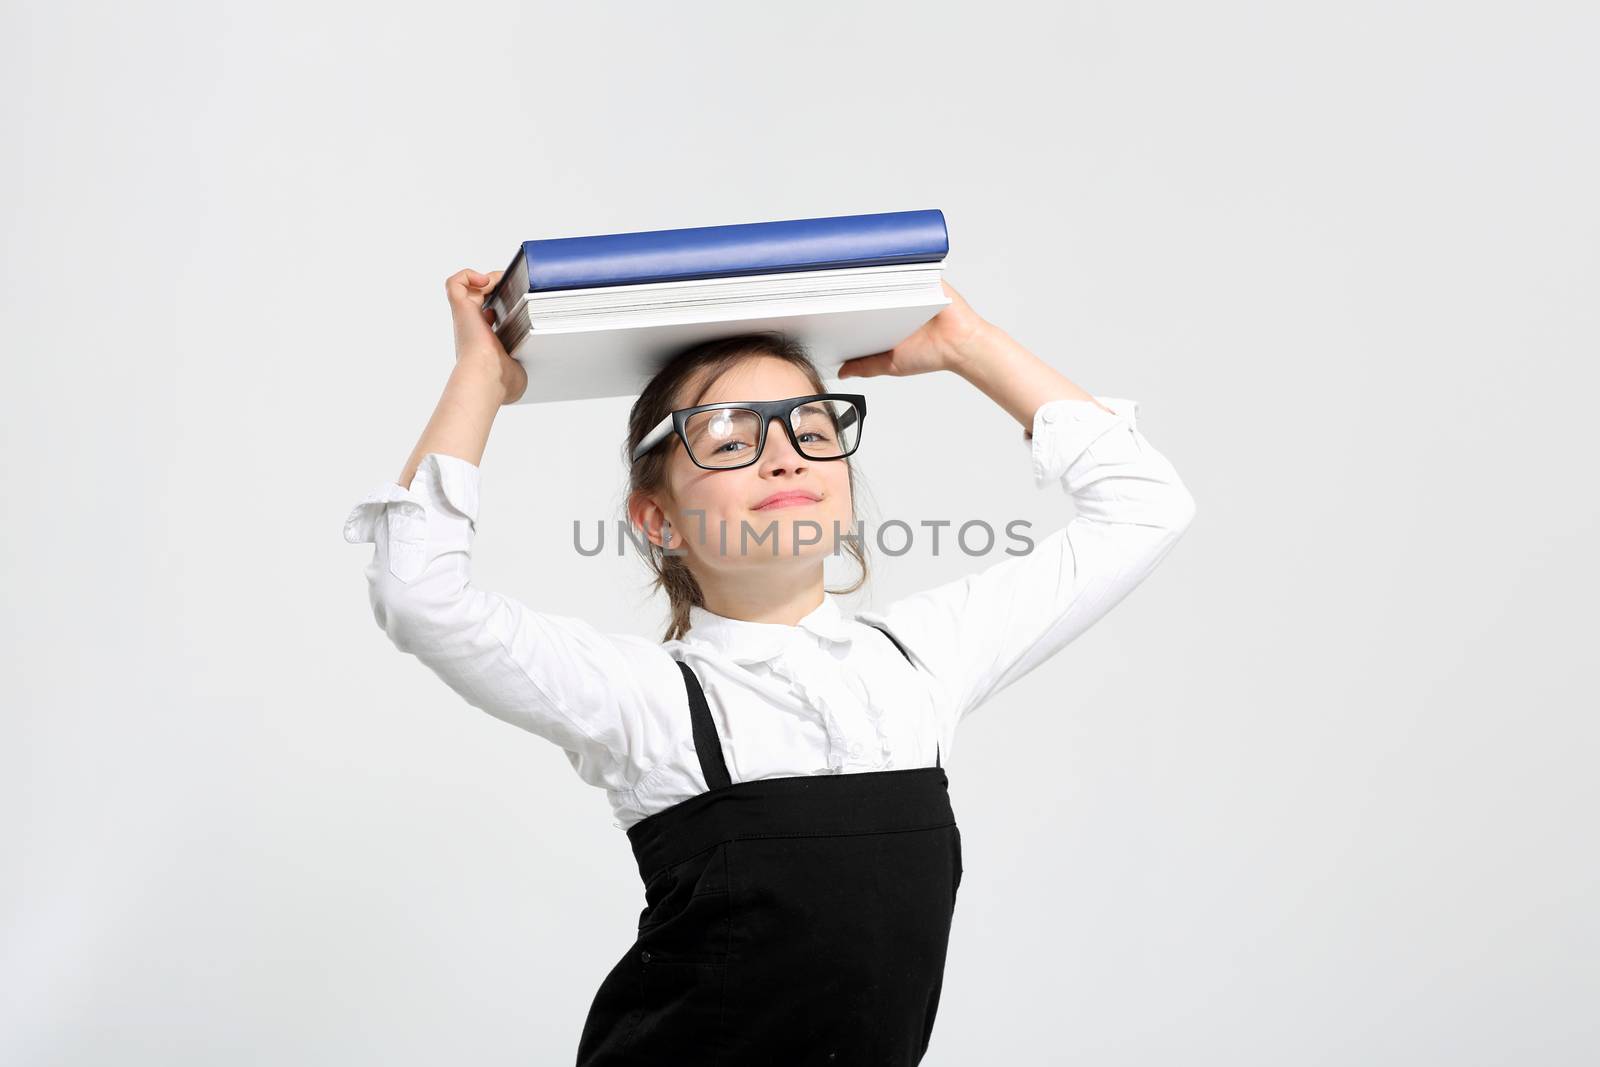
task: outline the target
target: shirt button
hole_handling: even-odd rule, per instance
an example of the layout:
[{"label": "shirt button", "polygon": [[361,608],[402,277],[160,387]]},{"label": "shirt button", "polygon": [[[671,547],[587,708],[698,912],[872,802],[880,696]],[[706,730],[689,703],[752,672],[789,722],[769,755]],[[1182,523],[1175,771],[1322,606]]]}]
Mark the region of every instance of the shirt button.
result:
[{"label": "shirt button", "polygon": [[850,745],[849,753],[852,758],[859,758],[863,749],[859,742],[855,742]]},{"label": "shirt button", "polygon": [[645,950],[641,952],[640,957],[642,962],[649,962],[652,958],[651,951]]}]

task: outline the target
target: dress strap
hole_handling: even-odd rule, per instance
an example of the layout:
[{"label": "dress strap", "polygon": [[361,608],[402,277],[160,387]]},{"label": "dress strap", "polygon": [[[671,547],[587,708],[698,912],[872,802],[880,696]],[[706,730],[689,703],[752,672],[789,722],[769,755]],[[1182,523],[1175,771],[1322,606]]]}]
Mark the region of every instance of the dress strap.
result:
[{"label": "dress strap", "polygon": [[689,666],[681,660],[675,660],[684,678],[689,703],[694,743],[708,789],[724,788],[732,784],[716,729],[702,688],[697,677]]},{"label": "dress strap", "polygon": [[[868,625],[882,633],[888,638],[914,668],[915,664],[909,653],[887,628],[869,622]],[[942,766],[942,757],[936,740],[936,767]]]},{"label": "dress strap", "polygon": [[893,635],[889,630],[876,624],[868,623],[868,625],[882,633],[889,639],[905,658],[915,666],[910,655],[902,644]]}]

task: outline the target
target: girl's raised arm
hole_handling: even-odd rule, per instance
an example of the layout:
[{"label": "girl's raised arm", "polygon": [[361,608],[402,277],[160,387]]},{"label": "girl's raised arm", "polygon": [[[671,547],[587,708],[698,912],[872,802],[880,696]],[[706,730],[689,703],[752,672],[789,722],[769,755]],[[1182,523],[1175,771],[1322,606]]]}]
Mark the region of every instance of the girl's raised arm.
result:
[{"label": "girl's raised arm", "polygon": [[1196,504],[1169,461],[1138,431],[1136,401],[1088,394],[997,327],[968,317],[971,311],[952,290],[957,321],[939,328],[938,318],[894,350],[845,365],[845,376],[954,370],[1022,423],[1037,485],[1059,482],[1073,499],[1077,515],[1034,545],[1030,551],[860,616],[891,629],[940,683],[946,697],[946,733],[986,700],[1048,659],[1108,612],[1150,574],[1191,524]]},{"label": "girl's raised arm", "polygon": [[408,488],[423,457],[432,451],[462,459],[480,465],[494,417],[502,405],[519,401],[528,383],[525,369],[507,354],[492,328],[494,312],[483,310],[484,299],[503,274],[500,270],[486,275],[466,268],[446,278],[445,288],[452,315],[457,356],[455,367],[432,416],[396,483]]},{"label": "girl's raised arm", "polygon": [[506,354],[482,309],[483,295],[499,277],[468,270],[452,275],[445,285],[455,323],[457,361],[434,413],[398,481],[375,488],[350,511],[343,530],[346,542],[375,544],[366,572],[373,616],[399,650],[413,654],[470,704],[558,744],[585,782],[613,791],[630,791],[671,743],[651,724],[680,719],[651,706],[654,701],[684,698],[681,674],[659,644],[637,635],[603,633],[580,618],[537,612],[507,596],[475,588],[471,581],[471,550],[478,514],[481,457],[498,407],[519,399],[528,382],[523,368]]}]

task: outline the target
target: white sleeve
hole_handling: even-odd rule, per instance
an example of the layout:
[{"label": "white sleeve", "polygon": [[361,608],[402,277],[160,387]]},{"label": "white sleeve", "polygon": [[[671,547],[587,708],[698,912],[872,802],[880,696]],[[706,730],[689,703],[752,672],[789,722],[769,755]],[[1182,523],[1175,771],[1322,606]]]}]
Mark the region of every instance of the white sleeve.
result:
[{"label": "white sleeve", "polygon": [[470,704],[559,745],[584,781],[602,788],[630,790],[669,746],[661,731],[688,710],[682,676],[661,645],[638,635],[602,633],[581,618],[538,612],[509,597],[471,585],[471,547],[478,513],[480,474],[478,466],[456,457],[431,452],[421,462],[409,490],[391,482],[372,491],[349,512],[344,528],[345,541],[376,545],[366,572],[373,617],[398,649],[414,655]]},{"label": "white sleeve", "polygon": [[[1136,401],[1097,396],[1111,413],[1086,400],[1055,400],[1041,406],[1034,416],[1031,449],[1034,476],[1039,487],[1057,479],[1074,500],[1077,516],[1033,545],[1031,551],[1004,559],[970,575],[896,601],[880,613],[862,612],[862,619],[880,619],[919,658],[947,695],[952,727],[988,699],[1051,657],[1113,608],[1151,573],[1190,525],[1196,504],[1169,461],[1138,432]],[[1005,532],[996,530],[996,544],[1017,545]]]}]

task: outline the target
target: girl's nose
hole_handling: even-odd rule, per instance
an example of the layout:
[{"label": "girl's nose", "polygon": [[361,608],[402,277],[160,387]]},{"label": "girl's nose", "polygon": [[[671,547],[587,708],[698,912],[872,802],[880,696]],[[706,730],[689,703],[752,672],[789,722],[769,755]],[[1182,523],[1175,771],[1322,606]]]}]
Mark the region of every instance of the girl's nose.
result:
[{"label": "girl's nose", "polygon": [[775,416],[769,421],[767,438],[760,461],[762,469],[769,470],[776,466],[782,469],[790,469],[804,465],[807,459],[804,455],[796,451],[789,437],[786,425],[782,418]]}]

